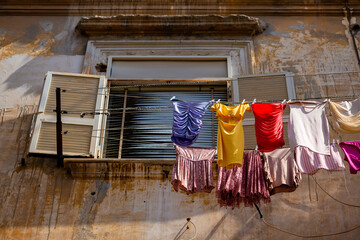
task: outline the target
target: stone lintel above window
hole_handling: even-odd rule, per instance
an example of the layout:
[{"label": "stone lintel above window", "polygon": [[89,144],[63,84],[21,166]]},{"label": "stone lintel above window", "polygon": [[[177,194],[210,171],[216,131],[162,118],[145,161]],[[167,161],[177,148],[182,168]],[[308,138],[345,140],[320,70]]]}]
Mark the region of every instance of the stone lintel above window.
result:
[{"label": "stone lintel above window", "polygon": [[114,35],[119,36],[134,36],[138,37],[151,35],[154,36],[218,36],[222,35],[229,36],[251,36],[262,33],[267,26],[258,18],[242,15],[233,14],[228,16],[214,15],[133,15],[119,15],[109,17],[105,16],[83,17],[79,22],[76,29],[85,35],[94,36]]}]

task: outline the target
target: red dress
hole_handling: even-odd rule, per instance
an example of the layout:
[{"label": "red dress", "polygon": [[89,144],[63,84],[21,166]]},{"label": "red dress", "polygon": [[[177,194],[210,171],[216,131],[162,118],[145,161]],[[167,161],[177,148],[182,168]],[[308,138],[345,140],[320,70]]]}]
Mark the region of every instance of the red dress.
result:
[{"label": "red dress", "polygon": [[270,152],[285,145],[283,137],[283,124],[282,119],[283,111],[286,107],[286,103],[255,103],[251,105],[255,118],[255,128],[257,143],[259,151],[264,152]]}]

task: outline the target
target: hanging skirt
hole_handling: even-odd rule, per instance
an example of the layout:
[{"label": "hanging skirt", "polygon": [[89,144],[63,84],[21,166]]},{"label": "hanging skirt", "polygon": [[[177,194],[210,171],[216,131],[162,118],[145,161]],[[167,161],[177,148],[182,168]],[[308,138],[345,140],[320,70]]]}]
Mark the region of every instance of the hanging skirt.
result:
[{"label": "hanging skirt", "polygon": [[295,147],[295,158],[301,172],[307,174],[311,174],[309,175],[315,174],[318,170],[323,169],[329,171],[338,171],[345,170],[345,167],[339,152],[335,144],[330,145],[330,155],[326,155],[315,152],[306,147],[301,146]]},{"label": "hanging skirt", "polygon": [[289,148],[281,148],[268,153],[263,153],[264,159],[264,163],[265,179],[268,184],[269,190],[271,195],[281,192],[290,192],[295,191],[302,179],[300,171],[296,163],[295,158],[294,152]]},{"label": "hanging skirt", "polygon": [[216,155],[216,149],[182,147],[175,145],[176,155],[176,161],[173,167],[173,171],[171,183],[176,191],[180,189],[184,191],[188,194],[198,192],[211,192],[214,187],[212,167],[212,162]]},{"label": "hanging skirt", "polygon": [[270,202],[270,195],[265,183],[263,166],[260,154],[258,151],[249,151],[244,153],[244,159],[242,167],[233,166],[235,168],[228,170],[222,167],[219,167],[217,186],[216,193],[220,206],[239,207],[240,203],[243,202],[245,206],[252,206],[256,203],[258,205],[262,199],[265,204]]}]

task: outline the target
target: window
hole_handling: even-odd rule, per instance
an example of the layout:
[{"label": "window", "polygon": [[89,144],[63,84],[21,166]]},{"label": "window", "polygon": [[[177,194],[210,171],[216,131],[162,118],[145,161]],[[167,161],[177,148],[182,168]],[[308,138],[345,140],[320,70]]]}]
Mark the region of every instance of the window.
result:
[{"label": "window", "polygon": [[[56,154],[56,136],[55,89],[60,87],[63,91],[61,96],[62,110],[63,142],[64,156],[82,156],[100,158],[174,158],[175,154],[171,140],[173,110],[170,98],[174,95],[182,101],[209,101],[216,98],[228,101],[228,58],[220,57],[181,57],[175,58],[153,57],[153,59],[109,57],[112,61],[108,68],[109,86],[107,86],[107,78],[102,76],[49,72],[46,78],[34,131],[30,148],[30,153]],[[203,119],[204,123],[201,133],[195,145],[203,147],[216,147],[217,121],[214,114],[208,109]],[[106,113],[111,113],[108,117]]]},{"label": "window", "polygon": [[[131,80],[109,78],[109,87],[107,87],[107,79],[103,76],[49,72],[46,77],[30,148],[30,153],[56,154],[56,116],[54,112],[55,106],[55,89],[59,87],[65,91],[61,93],[62,110],[66,112],[62,115],[63,131],[63,147],[65,156],[77,156],[131,159],[158,158],[175,158],[175,152],[170,138],[172,129],[172,105],[169,100],[172,95],[183,101],[207,101],[214,99],[228,100],[229,84],[230,80],[213,80],[205,81],[183,80],[179,81],[171,80],[153,80],[149,82],[143,79]],[[271,101],[292,98],[296,98],[293,81],[289,74],[268,74],[266,75],[254,75],[238,77],[238,82],[240,100],[245,99],[250,102],[255,98],[259,101]],[[208,109],[203,120],[203,126],[198,139],[194,146],[205,147],[216,147],[217,121],[214,114]],[[246,113],[244,121],[245,149],[253,149],[256,145],[256,139],[254,125],[254,119],[252,113]],[[289,109],[284,111],[284,137],[287,144],[287,124]],[[111,113],[108,117],[106,113]],[[109,89],[109,98],[107,95]]]},{"label": "window", "polygon": [[[173,95],[184,101],[209,101],[213,99],[220,99],[227,101],[229,73],[228,58],[223,56],[209,57],[188,56],[172,57],[166,56],[138,57],[123,57],[113,56],[109,58],[107,75],[110,83],[110,93],[108,107],[110,114],[107,119],[107,123],[104,148],[104,156],[108,158],[136,159],[153,158],[175,158],[174,148],[170,138],[172,131],[173,109],[170,99]],[[203,119],[203,125],[199,137],[193,146],[204,147],[216,147],[217,123],[215,115],[208,109]]]}]

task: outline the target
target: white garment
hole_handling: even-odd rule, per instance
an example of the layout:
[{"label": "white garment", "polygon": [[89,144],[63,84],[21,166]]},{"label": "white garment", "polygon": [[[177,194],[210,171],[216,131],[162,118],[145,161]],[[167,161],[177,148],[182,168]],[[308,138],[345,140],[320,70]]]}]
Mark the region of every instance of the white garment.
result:
[{"label": "white garment", "polygon": [[299,104],[289,104],[290,110],[290,117],[288,125],[288,134],[290,147],[292,150],[297,146],[302,146],[306,147],[315,152],[326,155],[330,155],[329,124],[325,112],[325,106],[324,102],[319,102],[303,101]]}]

